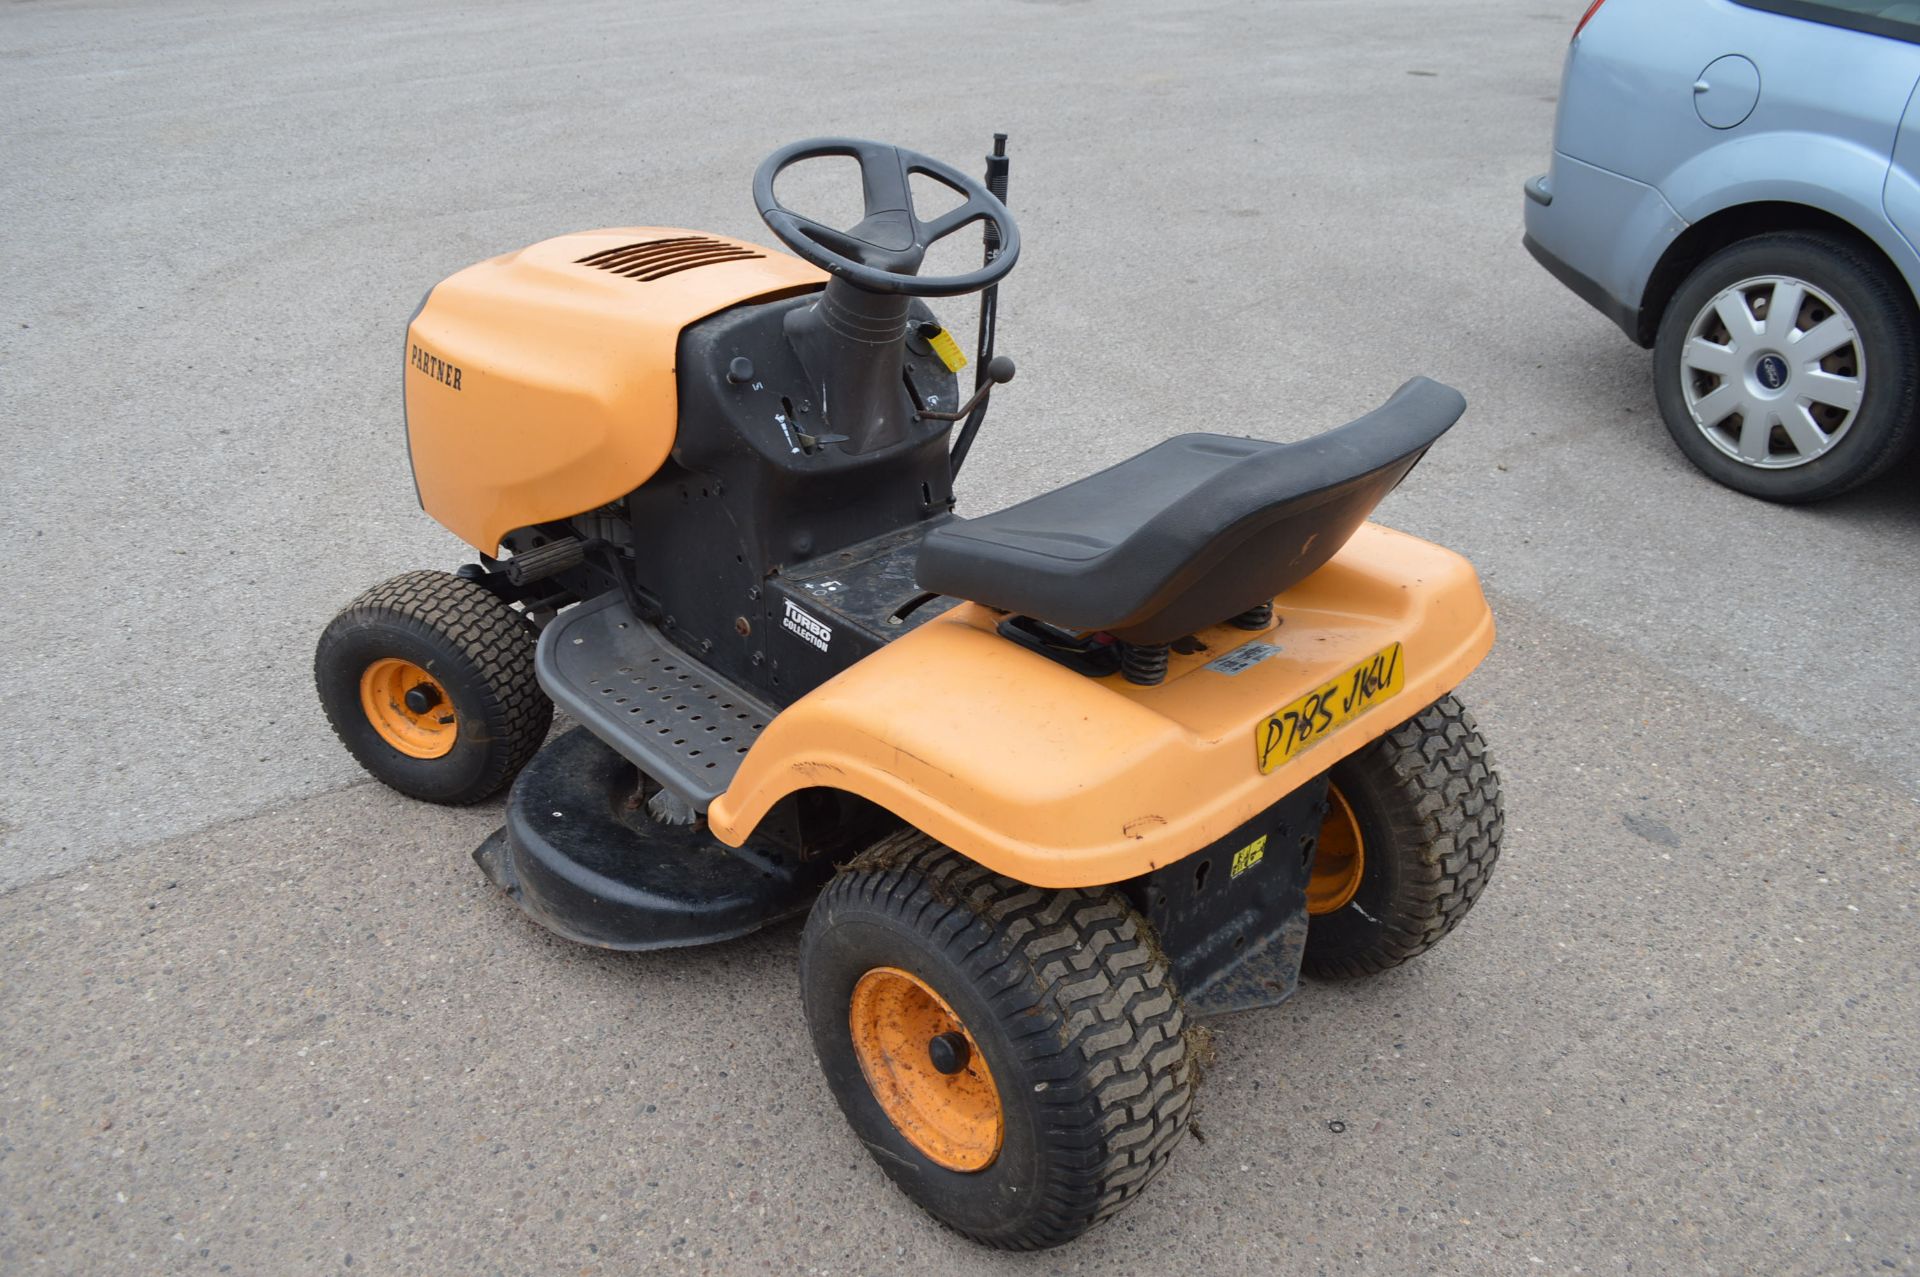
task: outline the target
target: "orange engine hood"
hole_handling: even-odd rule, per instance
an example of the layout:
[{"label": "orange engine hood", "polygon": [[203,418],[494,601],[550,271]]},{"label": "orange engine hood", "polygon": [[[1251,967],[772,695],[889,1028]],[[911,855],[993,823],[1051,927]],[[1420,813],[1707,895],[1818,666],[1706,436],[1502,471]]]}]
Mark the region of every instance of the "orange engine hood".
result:
[{"label": "orange engine hood", "polygon": [[824,284],[826,273],[785,254],[743,241],[669,228],[609,228],[561,236],[466,268],[434,287],[407,329],[405,403],[409,448],[421,505],[430,515],[485,554],[495,554],[505,534],[524,525],[570,517],[617,499],[644,483],[666,459],[677,435],[676,345],[688,324],[740,303],[795,294]]}]

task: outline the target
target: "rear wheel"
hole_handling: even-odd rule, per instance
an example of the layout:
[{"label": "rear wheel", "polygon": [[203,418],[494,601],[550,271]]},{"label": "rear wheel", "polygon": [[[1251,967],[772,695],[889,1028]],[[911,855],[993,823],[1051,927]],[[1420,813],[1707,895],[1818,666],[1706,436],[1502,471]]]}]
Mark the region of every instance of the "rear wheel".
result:
[{"label": "rear wheel", "polygon": [[1654,357],[1657,401],[1674,443],[1703,471],[1723,484],[1761,498],[1788,503],[1820,500],[1866,482],[1892,466],[1913,444],[1920,386],[1913,300],[1903,285],[1846,239],[1795,232],[1763,235],[1732,245],[1709,258],[1681,285],[1662,317]]},{"label": "rear wheel", "polygon": [[993,874],[912,830],[883,841],[830,884],[815,904],[802,940],[801,981],[814,1048],[835,1099],[881,1168],[919,1205],[949,1226],[985,1244],[1035,1250],[1068,1242],[1133,1199],[1164,1165],[1185,1129],[1195,1083],[1183,1015],[1166,966],[1128,902],[1114,889],[1039,890]]},{"label": "rear wheel", "polygon": [[342,611],[322,634],[315,656],[315,683],[328,720],[349,752],[378,780],[409,796],[446,804],[467,804],[486,799],[509,782],[543,741],[552,721],[552,704],[538,686],[534,671],[535,634],[531,622],[480,585],[443,572],[419,571],[399,576],[367,591]]},{"label": "rear wheel", "polygon": [[1459,924],[1483,891],[1498,857],[1503,826],[1500,786],[1473,718],[1451,694],[1331,770],[1328,803],[1307,888],[1309,930],[1301,969],[1312,976],[1335,977],[1375,974],[1423,953]]}]

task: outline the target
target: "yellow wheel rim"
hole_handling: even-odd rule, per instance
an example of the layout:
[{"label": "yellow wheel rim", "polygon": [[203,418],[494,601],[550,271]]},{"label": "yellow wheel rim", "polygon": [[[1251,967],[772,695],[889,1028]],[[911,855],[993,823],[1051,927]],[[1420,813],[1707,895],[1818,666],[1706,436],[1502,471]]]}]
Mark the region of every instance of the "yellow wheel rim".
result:
[{"label": "yellow wheel rim", "polygon": [[[899,968],[885,967],[868,971],[853,988],[849,1017],[854,1051],[874,1097],[895,1127],[924,1155],[946,1169],[965,1173],[984,1169],[996,1159],[1004,1138],[1004,1116],[998,1091],[984,1057],[965,1025],[941,996],[919,978]],[[941,1063],[955,1068],[943,1073]]]},{"label": "yellow wheel rim", "polygon": [[384,741],[402,754],[419,759],[441,758],[453,749],[458,735],[457,717],[445,687],[422,667],[398,658],[381,658],[364,669],[360,681],[360,698],[367,719]]},{"label": "yellow wheel rim", "polygon": [[1335,786],[1328,785],[1328,808],[1320,830],[1315,857],[1306,891],[1309,915],[1332,914],[1351,902],[1363,878],[1365,862],[1364,843],[1357,819],[1349,803]]}]

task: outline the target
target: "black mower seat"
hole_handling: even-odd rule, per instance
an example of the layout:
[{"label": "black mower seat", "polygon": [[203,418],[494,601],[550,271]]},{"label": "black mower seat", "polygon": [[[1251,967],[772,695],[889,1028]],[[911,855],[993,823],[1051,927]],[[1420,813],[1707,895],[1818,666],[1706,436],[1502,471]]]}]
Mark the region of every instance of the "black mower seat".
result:
[{"label": "black mower seat", "polygon": [[920,587],[1079,631],[1105,631],[1134,644],[1164,643],[1240,614],[1297,583],[1326,563],[1466,407],[1459,392],[1423,377],[1407,382],[1383,406],[1351,423],[1302,442],[1285,444],[1199,433],[1174,437],[1120,464],[1026,502],[977,519],[951,519],[925,536],[916,575]]}]

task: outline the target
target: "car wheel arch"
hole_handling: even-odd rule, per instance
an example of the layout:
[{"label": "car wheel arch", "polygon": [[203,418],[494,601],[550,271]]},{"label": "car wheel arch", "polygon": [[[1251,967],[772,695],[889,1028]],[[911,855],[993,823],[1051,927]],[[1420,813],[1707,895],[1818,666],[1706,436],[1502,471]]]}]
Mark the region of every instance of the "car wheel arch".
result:
[{"label": "car wheel arch", "polygon": [[1901,279],[1912,294],[1916,282],[1879,240],[1848,219],[1814,205],[1785,200],[1766,200],[1728,205],[1694,221],[1666,249],[1648,277],[1639,312],[1635,340],[1643,347],[1652,348],[1667,306],[1687,278],[1703,262],[1726,247],[1757,235],[1790,231],[1805,231],[1834,235],[1851,241],[1886,271],[1889,279]]}]

